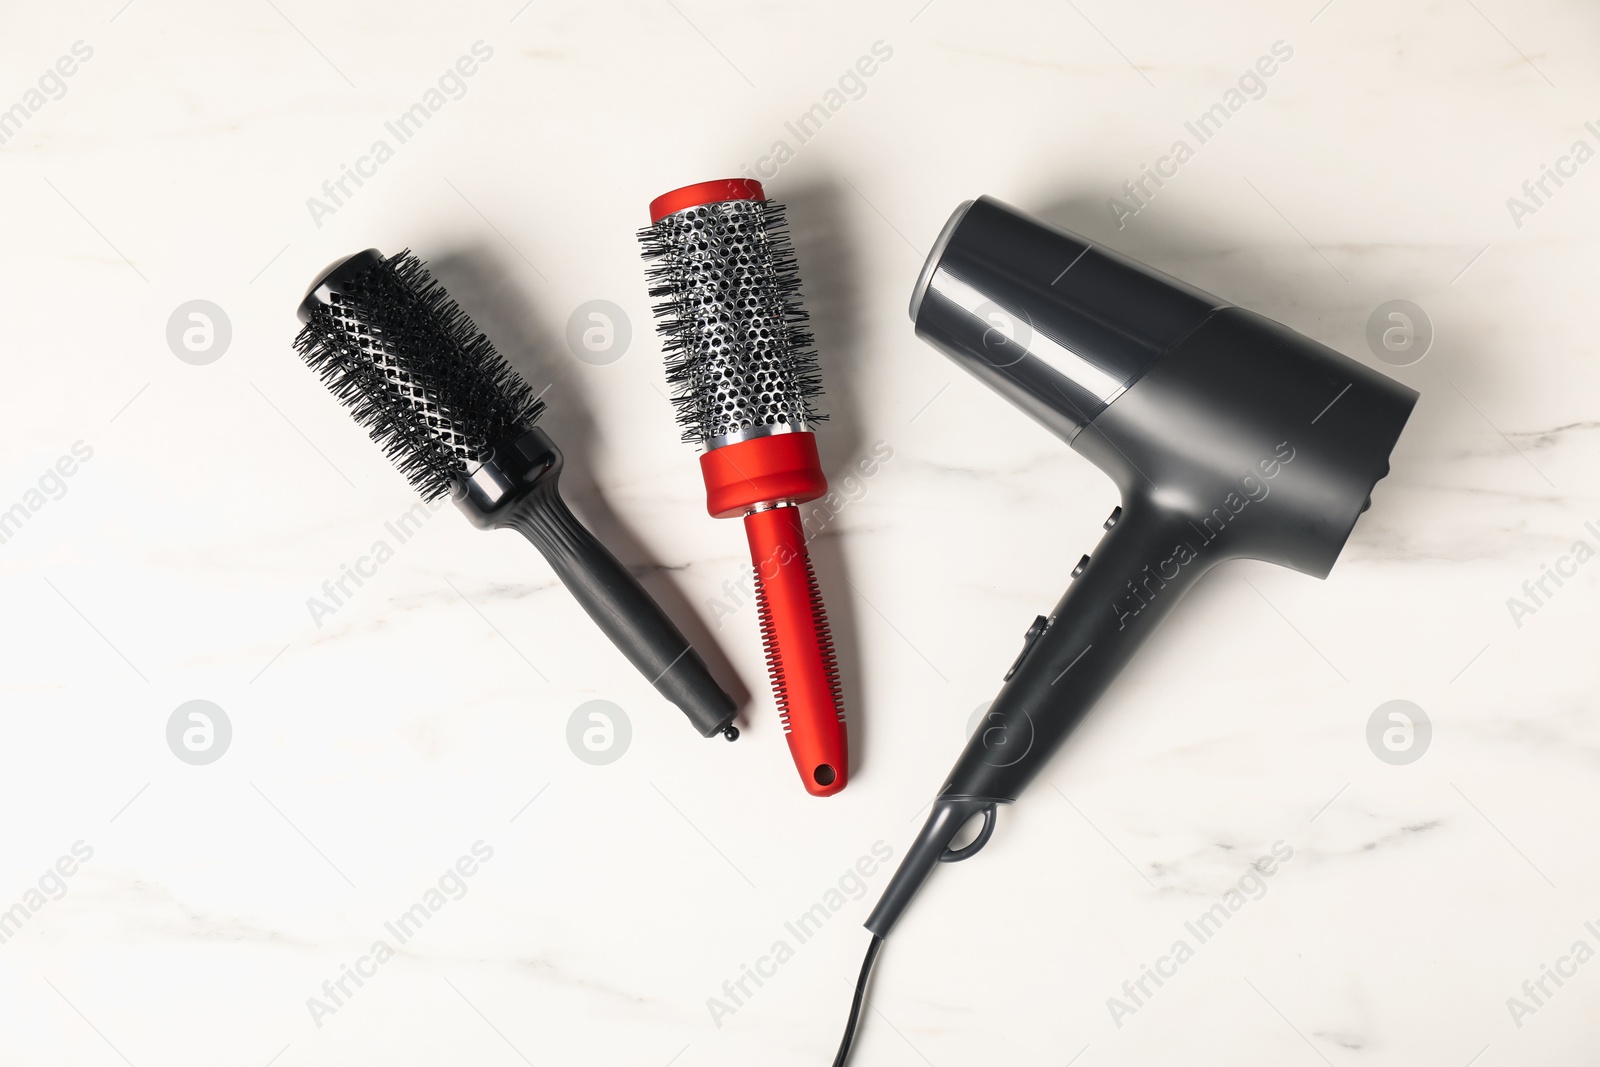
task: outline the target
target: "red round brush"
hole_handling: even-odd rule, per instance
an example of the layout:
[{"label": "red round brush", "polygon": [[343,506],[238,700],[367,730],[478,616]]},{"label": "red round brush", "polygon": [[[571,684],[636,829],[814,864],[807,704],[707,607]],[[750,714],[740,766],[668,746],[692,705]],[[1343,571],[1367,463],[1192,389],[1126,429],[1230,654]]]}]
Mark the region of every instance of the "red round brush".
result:
[{"label": "red round brush", "polygon": [[701,445],[709,513],[718,518],[742,515],[751,551],[762,632],[774,694],[789,746],[806,790],[817,797],[836,793],[846,785],[848,755],[843,703],[833,644],[809,555],[799,505],[827,492],[811,425],[823,419],[811,402],[820,392],[817,362],[799,298],[798,272],[780,206],[767,200],[758,181],[730,179],[692,185],[666,194],[651,202],[652,226],[640,232],[657,314],[684,439]]}]

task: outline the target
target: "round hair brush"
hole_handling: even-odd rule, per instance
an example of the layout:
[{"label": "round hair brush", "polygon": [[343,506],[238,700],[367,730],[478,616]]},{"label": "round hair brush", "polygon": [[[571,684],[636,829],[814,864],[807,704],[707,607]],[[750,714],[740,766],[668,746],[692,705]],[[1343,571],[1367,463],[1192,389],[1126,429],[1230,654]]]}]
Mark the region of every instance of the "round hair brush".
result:
[{"label": "round hair brush", "polygon": [[788,744],[806,790],[817,797],[835,794],[846,785],[848,760],[845,719],[836,658],[823,604],[807,549],[799,505],[828,491],[811,425],[823,419],[811,402],[820,392],[817,363],[799,296],[797,269],[780,206],[766,199],[759,182],[731,179],[697,184],[661,196],[650,204],[653,225],[640,232],[656,314],[684,440],[704,447],[700,460],[712,517],[743,516],[755,573],[755,589],[771,683]]},{"label": "round hair brush", "polygon": [[635,579],[572,514],[558,492],[563,455],[536,423],[545,405],[428,273],[423,263],[407,251],[387,259],[373,248],[334,263],[309,289],[297,312],[304,325],[295,342],[295,349],[428,501],[447,494],[479,528],[514,528],[532,542],[599,627],[661,694],[683,711],[702,735],[736,737],[734,701],[719,687],[689,643]]}]

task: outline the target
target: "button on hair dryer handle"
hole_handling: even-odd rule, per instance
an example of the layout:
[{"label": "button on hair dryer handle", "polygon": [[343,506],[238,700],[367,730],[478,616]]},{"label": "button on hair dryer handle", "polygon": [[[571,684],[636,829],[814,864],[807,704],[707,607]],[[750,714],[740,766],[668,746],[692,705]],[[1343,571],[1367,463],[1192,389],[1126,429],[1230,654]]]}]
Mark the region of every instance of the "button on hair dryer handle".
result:
[{"label": "button on hair dryer handle", "polygon": [[[1198,540],[1186,518],[1139,497],[1127,502],[1044,625],[1029,629],[1030,640],[943,786],[928,819],[865,926],[884,938],[938,862],[969,858],[992,833],[994,805],[1012,802],[1041,770],[1195,579],[1219,559],[1200,551],[1183,553],[1177,547]],[[985,827],[973,844],[952,853],[949,846],[966,820],[985,812]]]}]

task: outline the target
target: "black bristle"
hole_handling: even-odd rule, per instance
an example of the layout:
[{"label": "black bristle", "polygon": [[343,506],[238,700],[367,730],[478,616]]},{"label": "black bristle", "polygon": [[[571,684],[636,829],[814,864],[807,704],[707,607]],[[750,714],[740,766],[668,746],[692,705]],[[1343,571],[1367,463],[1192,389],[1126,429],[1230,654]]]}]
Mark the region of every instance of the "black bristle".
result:
[{"label": "black bristle", "polygon": [[353,276],[341,277],[337,292],[317,303],[295,341],[296,351],[428,501],[444,495],[482,460],[491,446],[531,429],[545,405],[428,272],[423,262],[406,250]]},{"label": "black bristle", "polygon": [[801,300],[798,268],[782,206],[774,201],[740,201],[706,204],[669,215],[638,233],[645,259],[651,263],[647,273],[673,397],[685,442],[703,443],[765,423],[808,424],[825,420],[813,402],[822,392],[817,357]]}]

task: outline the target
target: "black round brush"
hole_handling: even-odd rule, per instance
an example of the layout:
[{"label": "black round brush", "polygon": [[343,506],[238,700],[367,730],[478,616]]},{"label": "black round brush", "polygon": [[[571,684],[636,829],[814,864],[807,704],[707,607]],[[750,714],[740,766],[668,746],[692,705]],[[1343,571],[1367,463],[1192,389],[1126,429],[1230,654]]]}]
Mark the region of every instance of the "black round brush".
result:
[{"label": "black round brush", "polygon": [[428,501],[447,494],[479,528],[513,528],[534,544],[598,626],[663,695],[682,710],[702,735],[736,737],[734,701],[718,686],[685,638],[633,577],[570,512],[558,491],[563,454],[535,423],[545,405],[408,250],[388,259],[372,248],[333,264],[309,289],[297,312],[304,325],[294,344],[300,355]]}]

